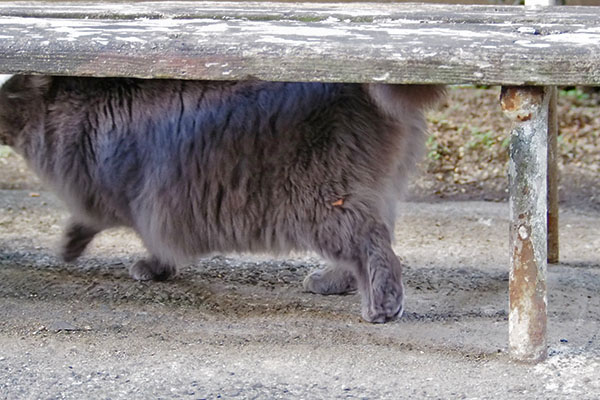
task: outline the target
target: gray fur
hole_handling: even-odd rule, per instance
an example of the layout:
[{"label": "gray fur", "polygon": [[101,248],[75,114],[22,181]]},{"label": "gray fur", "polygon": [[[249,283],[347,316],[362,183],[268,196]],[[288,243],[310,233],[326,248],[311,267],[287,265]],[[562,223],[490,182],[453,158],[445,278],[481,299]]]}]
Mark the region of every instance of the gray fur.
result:
[{"label": "gray fur", "polygon": [[403,296],[401,264],[391,248],[396,201],[423,145],[425,134],[423,108],[437,98],[442,90],[434,86],[403,86],[317,83],[225,82],[82,78],[38,76],[14,76],[0,89],[0,142],[13,146],[68,205],[73,218],[65,233],[62,255],[68,261],[76,259],[98,231],[122,225],[135,229],[151,255],[129,268],[134,279],[165,279],[174,274],[176,265],[210,253],[311,250],[331,261],[330,270],[313,272],[305,281],[306,290],[326,294],[358,289],[363,298],[363,317],[370,322],[384,322],[401,315]]}]

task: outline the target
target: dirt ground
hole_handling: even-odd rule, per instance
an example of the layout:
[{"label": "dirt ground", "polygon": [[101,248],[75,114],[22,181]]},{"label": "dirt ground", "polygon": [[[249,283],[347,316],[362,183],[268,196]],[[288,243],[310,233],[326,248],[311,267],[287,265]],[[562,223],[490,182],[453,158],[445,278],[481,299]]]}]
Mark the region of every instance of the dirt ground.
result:
[{"label": "dirt ground", "polygon": [[[431,164],[438,157],[430,151],[397,226],[395,250],[405,261],[406,311],[402,319],[380,326],[361,321],[359,295],[318,296],[302,292],[301,281],[308,272],[323,265],[311,255],[291,255],[283,259],[259,255],[216,256],[185,267],[175,279],[160,283],[141,283],[129,279],[126,267],[145,254],[137,238],[125,229],[103,233],[76,265],[63,264],[54,253],[67,212],[62,205],[27,172],[22,162],[5,148],[0,150],[0,399],[13,399],[262,398],[310,399],[341,398],[397,399],[405,398],[524,399],[600,399],[600,219],[599,198],[589,194],[590,185],[574,185],[571,179],[563,181],[561,212],[561,264],[549,266],[548,360],[535,366],[512,362],[507,354],[508,262],[508,207],[503,184],[494,178],[482,179],[483,184],[471,184],[480,172],[462,163],[464,171],[445,171],[443,163]],[[461,125],[443,109],[431,116],[437,142],[440,124]],[[593,165],[572,176],[593,179]],[[477,107],[478,92],[465,99]],[[465,91],[449,94],[465,98]]]}]

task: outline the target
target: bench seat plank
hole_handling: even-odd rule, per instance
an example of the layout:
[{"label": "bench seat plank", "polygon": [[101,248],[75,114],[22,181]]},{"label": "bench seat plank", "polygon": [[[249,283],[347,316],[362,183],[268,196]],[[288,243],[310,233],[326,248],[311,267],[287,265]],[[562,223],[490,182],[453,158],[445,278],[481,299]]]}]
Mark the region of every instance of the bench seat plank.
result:
[{"label": "bench seat plank", "polygon": [[0,3],[0,73],[32,73],[98,76],[129,76],[149,78],[209,79],[226,80],[254,78],[279,81],[381,82],[398,83],[466,83],[516,85],[600,85],[600,7],[547,7],[541,8],[420,4],[315,4],[256,3],[166,2],[162,3],[103,4],[67,3]]}]

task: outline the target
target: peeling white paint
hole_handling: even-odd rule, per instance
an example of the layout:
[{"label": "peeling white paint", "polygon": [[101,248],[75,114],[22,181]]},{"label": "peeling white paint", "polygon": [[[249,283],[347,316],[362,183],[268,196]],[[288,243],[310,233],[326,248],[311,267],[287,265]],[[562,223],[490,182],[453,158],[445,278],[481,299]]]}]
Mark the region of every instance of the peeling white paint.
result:
[{"label": "peeling white paint", "polygon": [[532,27],[520,27],[516,30],[520,33],[530,34],[534,34],[537,32],[536,28]]},{"label": "peeling white paint", "polygon": [[525,226],[520,226],[518,229],[519,236],[522,240],[526,240],[529,236],[527,229]]},{"label": "peeling white paint", "polygon": [[76,39],[87,36],[99,35],[103,32],[99,29],[86,29],[81,27],[67,26],[59,26],[51,28],[56,32],[67,34],[69,39]]},{"label": "peeling white paint", "polygon": [[586,27],[586,28],[575,30],[574,32],[578,34],[588,33],[593,34],[600,34],[600,27]]},{"label": "peeling white paint", "polygon": [[109,41],[105,39],[97,38],[96,38],[91,39],[95,42],[99,43],[99,44],[104,46],[108,45]]},{"label": "peeling white paint", "polygon": [[377,77],[375,77],[371,78],[375,81],[384,81],[388,79],[390,77],[390,73],[388,72],[387,72],[382,75]]},{"label": "peeling white paint", "polygon": [[596,46],[600,45],[600,35],[597,34],[593,35],[587,33],[579,32],[572,32],[570,33],[564,33],[552,35],[544,37],[544,40],[553,43],[567,43],[580,46],[589,46],[594,45]]},{"label": "peeling white paint", "polygon": [[201,32],[227,32],[229,29],[229,25],[226,23],[217,23],[213,24],[204,24],[200,26],[194,26],[195,30]]},{"label": "peeling white paint", "polygon": [[518,308],[512,308],[509,313],[509,336],[510,346],[512,354],[517,355],[517,356],[530,354],[531,350],[527,341],[528,333],[527,329],[528,329],[530,322],[527,315],[521,315]]},{"label": "peeling white paint", "polygon": [[530,40],[518,40],[513,43],[524,47],[535,48],[547,48],[551,47],[551,44],[547,43],[534,43]]},{"label": "peeling white paint", "polygon": [[[426,36],[436,36],[448,38],[450,40],[484,38],[490,38],[490,32],[471,29],[456,29],[455,27],[441,28],[422,28],[422,27],[417,30],[413,29],[389,28],[383,30],[391,35],[413,37],[417,35],[421,37]],[[509,32],[498,32],[493,32],[493,38],[506,37],[514,36]]]},{"label": "peeling white paint", "polygon": [[254,42],[261,43],[286,44],[290,45],[301,46],[306,46],[309,44],[304,40],[296,40],[284,38],[279,37],[271,35],[267,35],[269,36],[263,36]]},{"label": "peeling white paint", "polygon": [[148,41],[135,37],[121,37],[117,36],[116,38],[115,36],[115,40],[128,42],[131,43],[139,43],[146,44],[147,42]]},{"label": "peeling white paint", "polygon": [[292,25],[285,24],[269,25],[262,23],[249,22],[248,24],[245,24],[244,30],[250,32],[267,32],[275,36],[282,36],[315,37],[323,38],[326,37],[341,37],[345,36],[350,37],[354,40],[366,39],[369,40],[373,37],[369,35],[357,33],[343,27],[335,27],[322,25],[318,26]]},{"label": "peeling white paint", "polygon": [[481,217],[477,220],[477,224],[478,223],[485,226],[490,227],[492,226],[492,219],[490,218],[485,218]]}]

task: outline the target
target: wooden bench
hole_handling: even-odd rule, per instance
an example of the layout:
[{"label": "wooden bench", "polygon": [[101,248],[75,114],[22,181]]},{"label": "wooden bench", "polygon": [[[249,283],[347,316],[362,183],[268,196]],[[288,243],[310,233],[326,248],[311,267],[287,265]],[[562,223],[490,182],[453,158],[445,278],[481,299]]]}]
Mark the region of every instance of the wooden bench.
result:
[{"label": "wooden bench", "polygon": [[514,121],[510,147],[510,211],[509,348],[513,358],[536,362],[546,357],[547,157],[548,104],[552,100],[550,85],[600,85],[600,7],[530,7],[399,4],[317,4],[185,2],[125,3],[0,3],[0,73],[31,73],[94,76],[234,80],[253,78],[278,81],[364,82],[503,85],[501,106]]}]

